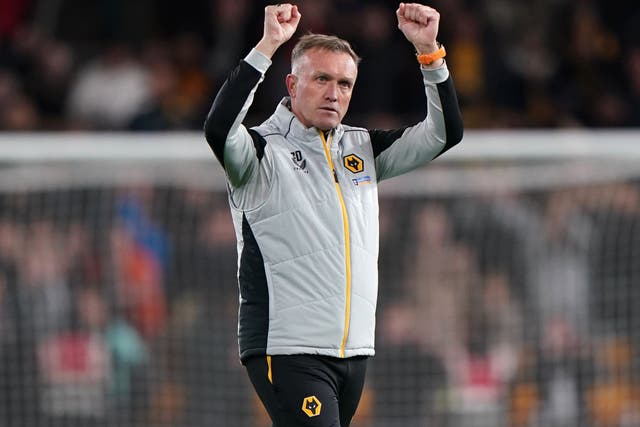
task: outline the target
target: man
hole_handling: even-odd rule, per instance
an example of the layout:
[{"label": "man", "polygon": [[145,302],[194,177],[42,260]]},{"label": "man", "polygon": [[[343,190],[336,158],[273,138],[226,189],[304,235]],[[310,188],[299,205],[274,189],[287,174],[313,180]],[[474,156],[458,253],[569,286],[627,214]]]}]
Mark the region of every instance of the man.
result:
[{"label": "man", "polygon": [[265,7],[263,38],[230,75],[216,97],[205,123],[206,139],[226,172],[231,209],[238,242],[240,303],[238,331],[241,361],[276,427],[348,427],[361,397],[367,360],[374,352],[375,311],[377,295],[378,219],[377,182],[420,167],[462,140],[462,123],[453,85],[443,59],[444,49],[436,42],[440,14],[425,5],[401,3],[396,11],[399,28],[416,49],[428,100],[426,120],[414,126],[386,131],[372,130],[342,125],[356,80],[359,59],[347,42],[337,37],[311,34],[302,37],[292,51],[292,72],[285,77],[288,96],[278,105],[274,114],[260,126],[248,129],[241,125],[274,52],[293,35],[302,16],[295,5],[282,4]]}]

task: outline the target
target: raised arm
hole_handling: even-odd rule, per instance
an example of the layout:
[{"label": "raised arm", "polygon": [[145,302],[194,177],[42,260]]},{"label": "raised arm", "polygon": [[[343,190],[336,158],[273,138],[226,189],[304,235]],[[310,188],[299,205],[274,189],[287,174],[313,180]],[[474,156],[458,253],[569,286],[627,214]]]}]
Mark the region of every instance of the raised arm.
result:
[{"label": "raised arm", "polygon": [[[403,33],[408,41],[412,43],[418,55],[425,54],[429,54],[438,51],[439,47],[436,40],[439,28],[440,14],[433,8],[423,5],[414,3],[410,4],[400,3],[399,7],[396,12],[398,23],[398,27]],[[441,57],[425,67],[432,68],[438,68],[442,66],[444,61]]]},{"label": "raised arm", "polygon": [[376,167],[379,181],[416,169],[455,145],[462,139],[463,129],[462,119],[454,87],[444,60],[444,49],[437,43],[440,15],[435,9],[424,5],[412,3],[400,3],[397,11],[398,27],[415,49],[422,74],[427,101],[427,116],[421,123],[401,129],[370,131],[371,139],[376,160]]},{"label": "raised arm", "polygon": [[204,124],[205,137],[214,154],[224,168],[230,183],[236,187],[245,184],[255,171],[262,154],[262,148],[242,123],[253,100],[255,92],[265,73],[271,64],[271,58],[277,49],[292,37],[299,23],[301,16],[296,6],[290,4],[268,5],[265,10],[263,37],[252,50],[231,73],[219,91]]}]

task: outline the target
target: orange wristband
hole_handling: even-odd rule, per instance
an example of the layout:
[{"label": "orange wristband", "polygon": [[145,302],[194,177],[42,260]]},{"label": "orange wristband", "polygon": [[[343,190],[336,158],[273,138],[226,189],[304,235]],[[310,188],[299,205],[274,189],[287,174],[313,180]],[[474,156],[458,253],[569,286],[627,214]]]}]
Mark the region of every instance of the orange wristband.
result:
[{"label": "orange wristband", "polygon": [[429,65],[438,59],[446,57],[446,52],[444,46],[440,45],[439,49],[431,53],[427,54],[417,54],[416,56],[419,63],[423,65]]}]

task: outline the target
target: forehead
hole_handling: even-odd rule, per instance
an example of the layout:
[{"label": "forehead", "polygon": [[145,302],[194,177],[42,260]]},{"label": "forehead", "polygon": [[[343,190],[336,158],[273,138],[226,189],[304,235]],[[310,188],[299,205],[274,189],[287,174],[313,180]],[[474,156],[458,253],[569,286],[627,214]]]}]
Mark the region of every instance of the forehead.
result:
[{"label": "forehead", "polygon": [[356,79],[357,74],[357,66],[353,58],[348,53],[339,51],[331,51],[326,49],[316,48],[312,48],[304,53],[297,62],[296,66],[301,72],[309,74],[326,73],[336,77]]}]

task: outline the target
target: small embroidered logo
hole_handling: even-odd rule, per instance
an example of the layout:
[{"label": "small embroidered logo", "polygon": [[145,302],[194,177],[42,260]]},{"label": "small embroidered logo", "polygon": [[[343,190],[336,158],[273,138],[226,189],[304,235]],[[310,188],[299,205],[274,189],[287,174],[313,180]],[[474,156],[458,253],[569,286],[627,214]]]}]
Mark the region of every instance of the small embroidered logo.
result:
[{"label": "small embroidered logo", "polygon": [[314,417],[320,415],[322,405],[320,401],[314,396],[309,396],[303,399],[302,410],[308,417]]},{"label": "small embroidered logo", "polygon": [[343,157],[343,163],[346,168],[353,173],[358,173],[364,171],[364,162],[361,158],[354,154],[350,154]]},{"label": "small embroidered logo", "polygon": [[294,169],[297,170],[304,171],[305,173],[309,173],[306,169],[306,159],[304,159],[300,150],[297,150],[290,153],[291,155],[292,161],[293,161],[295,165]]}]

